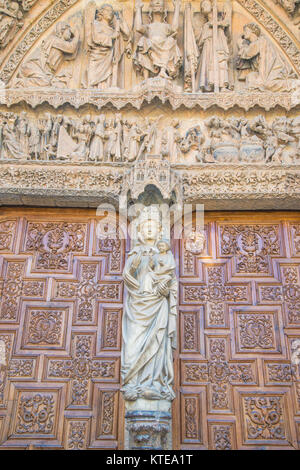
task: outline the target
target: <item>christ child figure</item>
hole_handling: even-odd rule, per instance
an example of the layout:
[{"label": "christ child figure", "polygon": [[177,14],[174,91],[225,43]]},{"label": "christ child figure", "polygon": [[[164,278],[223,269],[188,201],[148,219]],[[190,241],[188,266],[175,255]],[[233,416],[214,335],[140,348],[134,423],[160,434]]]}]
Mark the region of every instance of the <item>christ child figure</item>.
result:
[{"label": "christ child figure", "polygon": [[169,241],[165,240],[158,240],[156,247],[159,252],[150,257],[149,266],[149,271],[146,275],[144,281],[144,292],[151,293],[157,293],[155,288],[157,285],[162,283],[168,286],[169,282],[174,278],[176,264],[173,255],[171,252]]}]

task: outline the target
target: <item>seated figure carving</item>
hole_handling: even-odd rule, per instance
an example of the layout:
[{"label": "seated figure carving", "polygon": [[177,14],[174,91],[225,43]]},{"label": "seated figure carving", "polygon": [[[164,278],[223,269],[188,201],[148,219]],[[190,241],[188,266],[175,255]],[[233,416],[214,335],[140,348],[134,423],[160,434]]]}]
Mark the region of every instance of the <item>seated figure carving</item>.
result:
[{"label": "seated figure carving", "polygon": [[180,0],[175,0],[174,4],[175,6],[173,21],[171,25],[167,23],[166,19],[167,13],[164,0],[151,0],[149,13],[150,23],[145,25],[142,20],[142,11],[143,5],[139,1],[136,3],[135,32],[142,35],[138,41],[133,57],[133,61],[136,67],[138,72],[142,74],[144,79],[148,79],[151,76],[157,76],[168,79],[174,79],[179,75],[179,71],[182,64],[182,56],[175,37],[177,33],[179,25],[179,20]]}]

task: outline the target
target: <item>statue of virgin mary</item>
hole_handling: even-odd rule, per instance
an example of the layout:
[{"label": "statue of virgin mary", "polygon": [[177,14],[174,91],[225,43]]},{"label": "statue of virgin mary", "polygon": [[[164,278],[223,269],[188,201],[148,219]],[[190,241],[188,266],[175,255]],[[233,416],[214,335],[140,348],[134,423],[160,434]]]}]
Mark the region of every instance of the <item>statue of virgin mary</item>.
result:
[{"label": "statue of virgin mary", "polygon": [[134,400],[141,398],[152,400],[173,400],[175,396],[172,386],[174,377],[173,364],[173,348],[176,348],[176,332],[177,294],[178,286],[175,271],[175,261],[170,249],[169,241],[162,239],[161,213],[156,206],[149,206],[142,210],[136,221],[137,238],[135,244],[130,252],[124,269],[123,276],[127,292],[127,296],[123,318],[122,375],[123,391],[125,400]]}]

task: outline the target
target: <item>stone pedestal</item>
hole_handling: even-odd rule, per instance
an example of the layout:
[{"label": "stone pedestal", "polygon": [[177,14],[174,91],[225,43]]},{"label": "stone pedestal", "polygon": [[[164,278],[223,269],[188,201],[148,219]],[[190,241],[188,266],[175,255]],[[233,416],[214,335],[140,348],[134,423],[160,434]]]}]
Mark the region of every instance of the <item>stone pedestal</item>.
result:
[{"label": "stone pedestal", "polygon": [[159,401],[139,399],[134,402],[126,402],[125,425],[125,450],[167,450],[172,449],[172,425],[171,402],[164,400]]}]

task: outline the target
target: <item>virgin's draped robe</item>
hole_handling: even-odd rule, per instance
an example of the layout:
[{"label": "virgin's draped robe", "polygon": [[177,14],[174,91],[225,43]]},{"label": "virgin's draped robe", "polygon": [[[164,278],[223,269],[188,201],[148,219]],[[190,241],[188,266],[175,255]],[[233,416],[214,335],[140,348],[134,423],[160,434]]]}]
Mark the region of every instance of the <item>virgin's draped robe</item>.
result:
[{"label": "virgin's draped robe", "polygon": [[[124,311],[123,322],[122,376],[125,399],[134,399],[141,397],[152,399],[164,398],[171,400],[175,397],[172,387],[174,377],[172,348],[176,348],[177,281],[175,275],[169,285],[170,291],[167,297],[159,294],[144,292],[144,282],[146,274],[150,272],[149,261],[151,255],[156,249],[142,244],[137,246],[130,252],[123,274],[124,280],[128,293]],[[138,255],[142,254],[140,265],[133,276],[131,269],[132,264]]]},{"label": "virgin's draped robe", "polygon": [[139,71],[146,69],[155,75],[159,73],[161,68],[166,70],[166,71],[171,78],[175,78],[178,75],[180,67],[182,63],[182,56],[176,40],[172,36],[172,29],[170,25],[166,23],[155,22],[148,25],[143,25],[139,30],[143,35],[138,42],[136,51],[133,60]]}]

